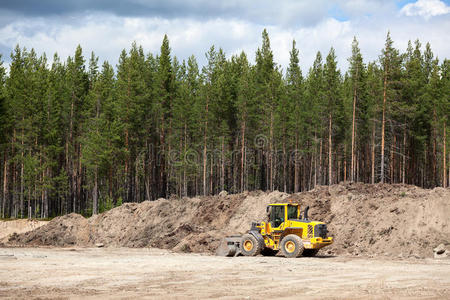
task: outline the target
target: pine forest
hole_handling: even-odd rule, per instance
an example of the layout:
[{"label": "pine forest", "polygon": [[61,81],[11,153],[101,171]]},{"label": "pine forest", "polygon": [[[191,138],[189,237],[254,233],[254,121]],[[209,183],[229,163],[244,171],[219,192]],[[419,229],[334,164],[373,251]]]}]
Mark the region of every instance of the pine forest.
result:
[{"label": "pine forest", "polygon": [[284,69],[275,62],[268,33],[264,29],[260,46],[256,51],[254,63],[244,52],[230,57],[221,49],[213,46],[206,52],[206,63],[201,67],[194,55],[183,61],[172,55],[168,37],[164,37],[159,53],[147,53],[136,43],[121,53],[116,66],[100,61],[94,52],[86,55],[78,45],[73,55],[63,60],[55,53],[51,61],[43,54],[16,45],[8,67],[0,56],[0,213],[1,218],[49,218],[72,212],[90,216],[126,202],[139,202],[163,198],[218,194],[223,190],[232,193],[255,190],[277,190],[293,193],[312,189],[318,185],[330,185],[347,181],[370,183],[390,183],[411,184],[426,188],[449,186],[450,138],[450,60],[435,57],[430,44],[422,45],[420,41],[409,42],[405,51],[398,50],[389,33],[376,61],[365,61],[356,38],[351,43],[352,55],[348,59],[348,70],[338,70],[336,52],[332,47],[327,54],[318,52],[308,71],[302,73],[300,66],[301,45],[292,40],[289,65]]}]

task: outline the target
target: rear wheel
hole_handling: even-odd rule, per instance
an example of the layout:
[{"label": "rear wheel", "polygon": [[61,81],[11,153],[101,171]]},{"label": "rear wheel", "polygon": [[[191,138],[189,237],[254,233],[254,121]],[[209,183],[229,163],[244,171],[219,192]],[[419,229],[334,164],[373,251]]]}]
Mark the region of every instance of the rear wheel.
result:
[{"label": "rear wheel", "polygon": [[241,249],[241,253],[246,256],[255,256],[261,253],[262,248],[260,244],[254,236],[250,234],[245,234],[242,238],[240,247]]},{"label": "rear wheel", "polygon": [[299,236],[292,234],[290,234],[283,238],[281,242],[280,249],[283,255],[288,258],[293,258],[301,256],[304,250],[303,242]]},{"label": "rear wheel", "polygon": [[319,251],[319,249],[305,249],[303,253],[303,256],[308,257],[312,257],[316,256],[316,255]]}]

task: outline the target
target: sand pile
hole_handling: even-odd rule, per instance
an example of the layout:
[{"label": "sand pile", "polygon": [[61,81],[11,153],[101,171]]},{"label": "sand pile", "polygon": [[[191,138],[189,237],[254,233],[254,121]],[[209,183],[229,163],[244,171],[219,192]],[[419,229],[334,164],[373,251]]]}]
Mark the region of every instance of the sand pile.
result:
[{"label": "sand pile", "polygon": [[330,253],[337,254],[366,255],[373,256],[380,255],[394,257],[433,257],[433,248],[442,243],[446,245],[450,244],[450,189],[436,188],[432,190],[425,190],[411,185],[395,185],[381,184],[371,185],[356,183],[335,185],[331,187],[319,187],[311,191],[293,195],[296,199],[305,205],[311,205],[310,218],[325,221],[331,234],[335,239],[335,243],[327,249]]},{"label": "sand pile", "polygon": [[247,192],[242,194],[166,200],[162,199],[140,203],[128,203],[99,215],[86,219],[79,215],[72,214],[56,218],[44,226],[30,232],[14,236],[9,240],[10,245],[48,246],[92,246],[100,243],[106,246],[143,247],[156,247],[188,252],[206,252],[213,253],[224,236],[234,234],[241,234],[248,230],[252,221],[264,220],[266,204],[273,202],[282,202],[290,199],[311,207],[310,219],[327,222],[330,233],[335,239],[335,244],[322,250],[327,254],[373,255],[413,257],[433,257],[433,248],[440,244],[448,245],[450,241],[450,189],[423,190],[414,186],[391,185],[340,184],[329,187],[318,187],[311,191],[291,195],[277,191],[269,193],[261,192]]},{"label": "sand pile", "polygon": [[13,220],[5,220],[0,221],[0,244],[6,242],[11,234],[18,234],[30,231],[35,229],[48,223],[48,221],[42,221],[23,219],[17,219]]},{"label": "sand pile", "polygon": [[11,237],[8,244],[12,245],[47,246],[93,246],[97,244],[116,247],[156,247],[178,251],[191,252],[214,252],[224,236],[231,234],[241,234],[247,231],[252,221],[262,219],[265,215],[265,208],[268,203],[282,201],[287,198],[288,194],[279,192],[265,193],[259,191],[233,195],[175,199],[162,199],[140,203],[126,203],[105,213],[86,219],[76,214],[71,214],[53,219],[47,225],[33,231]]}]

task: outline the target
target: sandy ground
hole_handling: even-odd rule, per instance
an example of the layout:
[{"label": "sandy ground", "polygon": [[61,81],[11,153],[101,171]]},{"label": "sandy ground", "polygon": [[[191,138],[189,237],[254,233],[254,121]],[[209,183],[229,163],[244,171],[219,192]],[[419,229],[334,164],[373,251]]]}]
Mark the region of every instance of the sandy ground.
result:
[{"label": "sandy ground", "polygon": [[419,260],[383,260],[343,257],[323,257],[288,259],[280,257],[242,257],[230,258],[196,254],[181,254],[158,249],[100,248],[0,248],[0,298],[68,298],[75,299],[98,298],[166,298],[175,299],[198,298],[257,299],[273,297],[289,299],[309,298],[316,299],[333,299],[337,298],[354,299],[400,299],[450,299],[450,260],[435,260],[431,259]]}]

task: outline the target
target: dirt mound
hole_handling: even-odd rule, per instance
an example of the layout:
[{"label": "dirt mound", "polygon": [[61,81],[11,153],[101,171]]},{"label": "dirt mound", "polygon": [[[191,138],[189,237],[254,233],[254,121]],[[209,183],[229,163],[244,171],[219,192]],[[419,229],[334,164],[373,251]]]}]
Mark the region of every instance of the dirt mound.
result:
[{"label": "dirt mound", "polygon": [[335,238],[335,243],[327,249],[329,253],[336,254],[366,255],[373,256],[379,255],[393,257],[433,257],[433,248],[440,244],[450,244],[450,189],[436,188],[432,190],[425,190],[411,185],[396,185],[380,184],[372,185],[356,183],[350,183],[323,187],[319,187],[311,191],[292,195],[296,200],[311,207],[310,218],[326,222],[331,236]]},{"label": "dirt mound", "polygon": [[80,245],[86,244],[89,240],[88,220],[82,216],[74,213],[72,213],[67,215],[55,218],[47,224],[36,229],[19,235],[13,235],[9,238],[9,242],[13,244],[17,243],[32,246],[57,246]]},{"label": "dirt mound", "polygon": [[9,236],[13,234],[18,234],[34,230],[35,229],[48,223],[48,221],[42,221],[23,219],[17,219],[15,220],[0,221],[0,243],[7,242]]},{"label": "dirt mound", "polygon": [[257,191],[233,195],[175,199],[161,199],[139,203],[126,203],[121,206],[85,220],[81,215],[71,214],[56,218],[43,227],[33,231],[11,237],[9,241],[9,245],[54,246],[92,246],[99,244],[115,247],[155,247],[186,252],[214,252],[223,237],[232,233],[241,234],[247,231],[251,222],[259,220],[265,216],[265,208],[268,203],[281,201],[290,195],[278,192],[267,193]]},{"label": "dirt mound", "polygon": [[333,245],[324,249],[325,253],[334,254],[432,257],[434,247],[440,244],[450,244],[450,190],[439,188],[432,190],[424,190],[414,186],[400,185],[383,185],[351,184],[337,184],[331,187],[321,186],[311,191],[291,195],[276,191],[269,193],[259,191],[230,195],[150,201],[139,203],[128,203],[99,215],[86,219],[79,215],[72,214],[54,219],[46,225],[33,231],[12,237],[9,243],[15,245],[91,246],[100,243],[106,246],[143,247],[155,247],[187,252],[206,252],[213,253],[224,236],[234,234],[241,234],[248,230],[252,221],[265,219],[265,208],[269,202],[285,202],[288,198],[301,203],[303,207],[310,205],[310,219],[328,222],[328,228],[335,241]]}]

